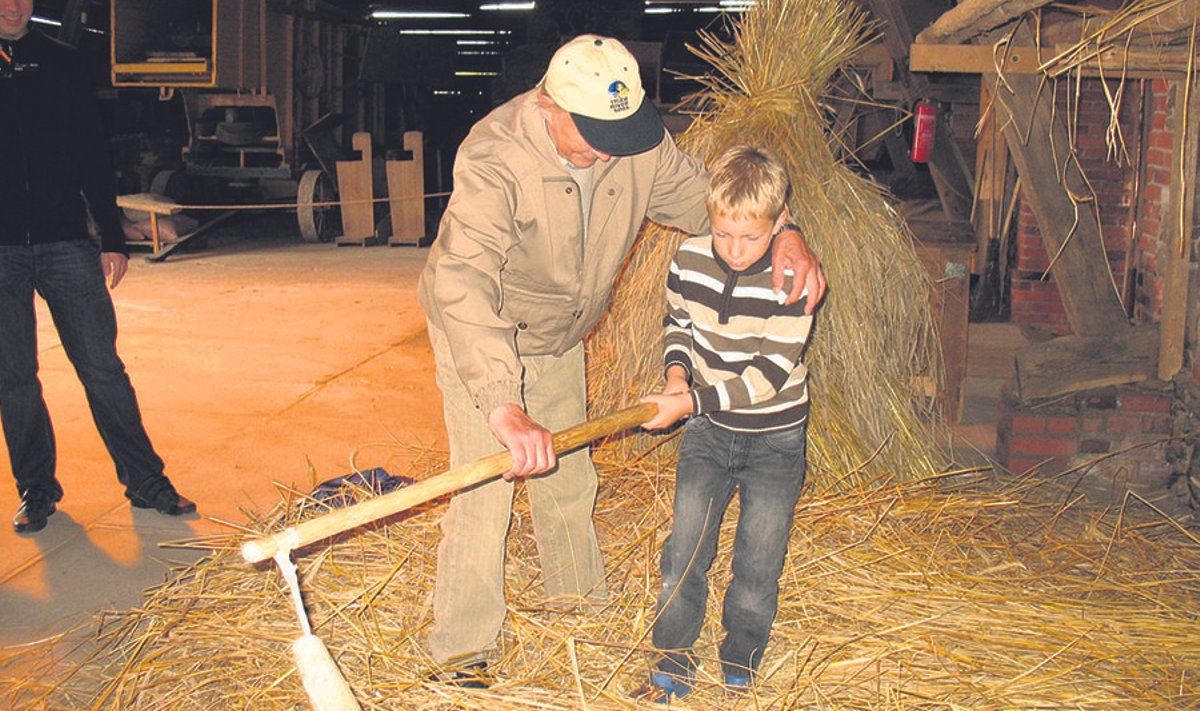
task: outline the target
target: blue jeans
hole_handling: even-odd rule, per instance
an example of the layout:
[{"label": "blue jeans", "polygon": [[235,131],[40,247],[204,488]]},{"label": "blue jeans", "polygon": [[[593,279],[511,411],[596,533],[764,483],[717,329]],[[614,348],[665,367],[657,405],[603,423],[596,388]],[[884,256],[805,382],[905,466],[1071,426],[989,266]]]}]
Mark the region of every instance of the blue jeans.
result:
[{"label": "blue jeans", "polygon": [[679,453],[671,533],[663,544],[661,562],[663,586],[658,601],[658,617],[653,630],[654,647],[666,653],[659,663],[660,671],[690,678],[696,664],[690,649],[701,632],[708,594],[708,573],[716,554],[721,520],[735,489],[739,491],[740,507],[732,563],[732,579],[725,596],[722,623],[726,633],[718,652],[725,674],[747,678],[759,665],[777,609],[779,584],[795,508],[805,477],[806,424],[778,432],[746,434],[722,429],[703,416],[690,419]]},{"label": "blue jeans", "polygon": [[29,491],[59,499],[63,491],[55,476],[56,464],[55,438],[39,380],[34,295],[35,291],[46,301],[64,349],[84,387],[95,424],[115,464],[118,478],[129,497],[146,490],[146,486],[163,476],[163,463],[155,452],[144,429],[134,391],[116,349],[117,329],[113,305],[107,289],[97,247],[90,240],[72,240],[27,246],[0,246],[0,417],[17,486],[22,498]]}]

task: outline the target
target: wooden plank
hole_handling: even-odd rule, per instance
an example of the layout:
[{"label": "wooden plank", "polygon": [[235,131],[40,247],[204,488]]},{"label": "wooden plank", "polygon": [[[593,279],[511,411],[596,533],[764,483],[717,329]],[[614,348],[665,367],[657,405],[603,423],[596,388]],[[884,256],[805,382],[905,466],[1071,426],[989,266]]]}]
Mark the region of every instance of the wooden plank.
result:
[{"label": "wooden plank", "polygon": [[[1007,215],[1014,198],[1016,176],[1011,164],[1007,145],[1001,127],[997,124],[995,112],[985,111],[977,130],[976,179],[975,203],[972,218],[979,254],[987,255],[990,240],[998,240],[1003,244],[1008,236],[1003,233]],[[995,85],[995,77],[983,74],[980,79],[981,106],[992,106]],[[984,269],[986,259],[979,259],[976,265],[978,274]],[[1003,259],[1004,250],[1003,245],[1000,251]]]},{"label": "wooden plank", "polygon": [[[1013,74],[1041,74],[1043,63],[1070,50],[1072,46],[1058,45],[1043,47],[1040,51],[1033,46],[1015,45],[1002,49],[987,45],[948,45],[914,44],[911,48],[910,67],[912,71],[951,73],[995,73],[998,68],[1007,76]],[[1185,74],[1187,67],[1188,53],[1186,48],[1167,48],[1115,47],[1102,52],[1080,67],[1084,76],[1098,76],[1160,79]]]},{"label": "wooden plank", "polygon": [[1033,345],[1016,353],[1017,395],[1025,403],[1094,388],[1145,381],[1155,376],[1158,358],[1159,324],[1123,328],[1111,334],[1099,336],[1065,336]]},{"label": "wooden plank", "polygon": [[1160,380],[1169,380],[1182,369],[1184,357],[1191,248],[1195,227],[1195,183],[1198,178],[1198,155],[1200,151],[1200,129],[1197,125],[1197,119],[1200,115],[1200,82],[1194,77],[1189,92],[1185,82],[1175,82],[1171,89],[1175,99],[1175,165],[1172,171],[1170,209],[1164,225],[1170,225],[1164,231],[1167,249],[1163,250],[1165,258],[1160,263],[1163,270],[1163,296],[1161,319],[1161,336],[1157,374]]},{"label": "wooden plank", "polygon": [[1071,142],[1060,116],[1054,112],[1052,92],[1039,86],[1039,77],[1017,74],[997,88],[996,95],[1008,147],[1023,185],[1022,199],[1028,202],[1037,221],[1048,256],[1060,255],[1051,270],[1073,332],[1082,336],[1110,335],[1129,325],[1112,281],[1111,270],[1107,263],[1100,229],[1092,203],[1074,204],[1070,195],[1087,196],[1091,194],[1076,162],[1063,154]]},{"label": "wooden plank", "polygon": [[1029,11],[1047,5],[1053,0],[962,0],[957,6],[947,11],[929,26],[920,32],[917,38],[917,42],[940,43],[957,43],[997,27]]},{"label": "wooden plank", "polygon": [[352,161],[336,161],[343,234],[334,241],[338,244],[366,244],[375,240],[375,227],[373,203],[372,152],[370,133],[356,132],[352,138],[352,148],[360,153],[361,159]]},{"label": "wooden plank", "polygon": [[389,202],[392,230],[388,245],[419,245],[425,233],[423,136],[421,132],[408,131],[404,133],[404,148],[413,155],[409,160],[388,160],[386,166]]}]

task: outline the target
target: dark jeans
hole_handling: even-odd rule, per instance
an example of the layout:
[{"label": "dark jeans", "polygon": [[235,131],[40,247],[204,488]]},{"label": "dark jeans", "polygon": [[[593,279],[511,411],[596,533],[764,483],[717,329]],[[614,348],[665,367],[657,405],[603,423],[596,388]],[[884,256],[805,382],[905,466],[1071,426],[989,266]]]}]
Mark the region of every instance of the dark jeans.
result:
[{"label": "dark jeans", "polygon": [[691,677],[696,663],[690,652],[704,621],[708,591],[708,573],[716,554],[721,520],[735,489],[739,491],[740,507],[732,563],[733,576],[725,596],[722,622],[726,635],[718,650],[724,673],[747,678],[760,662],[777,609],[779,584],[795,508],[805,476],[806,425],[778,432],[746,434],[721,429],[702,416],[689,421],[679,454],[671,533],[664,543],[661,560],[663,586],[658,601],[658,617],[653,630],[654,647],[667,652],[658,665],[662,672]]},{"label": "dark jeans", "polygon": [[55,476],[56,465],[55,438],[37,374],[38,370],[34,290],[46,301],[64,349],[84,387],[95,424],[115,464],[119,481],[125,486],[127,496],[147,490],[146,486],[163,476],[163,462],[155,452],[142,425],[137,399],[116,349],[117,326],[112,302],[107,290],[97,248],[87,239],[26,246],[0,246],[0,417],[18,490],[22,496],[32,491],[60,499],[62,490]]}]

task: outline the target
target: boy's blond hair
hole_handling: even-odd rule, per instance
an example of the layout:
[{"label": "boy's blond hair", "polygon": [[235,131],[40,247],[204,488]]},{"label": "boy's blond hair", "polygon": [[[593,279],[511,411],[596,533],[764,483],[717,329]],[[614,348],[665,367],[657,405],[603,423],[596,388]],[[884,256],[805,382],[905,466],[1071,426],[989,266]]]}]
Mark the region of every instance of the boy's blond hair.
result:
[{"label": "boy's blond hair", "polygon": [[776,219],[785,209],[790,185],[786,169],[781,161],[773,154],[765,150],[741,144],[729,149],[716,159],[710,168],[710,184],[706,205],[711,213],[735,218],[746,217],[757,219]]}]

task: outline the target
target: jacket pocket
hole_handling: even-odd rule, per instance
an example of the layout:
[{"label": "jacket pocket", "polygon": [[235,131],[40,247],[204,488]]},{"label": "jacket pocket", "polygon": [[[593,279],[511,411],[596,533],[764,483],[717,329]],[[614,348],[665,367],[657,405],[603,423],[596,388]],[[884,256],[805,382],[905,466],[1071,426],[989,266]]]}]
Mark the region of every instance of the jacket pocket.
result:
[{"label": "jacket pocket", "polygon": [[555,350],[574,326],[577,308],[572,298],[562,294],[534,291],[506,284],[503,287],[503,300],[500,315],[514,324],[517,330],[517,337],[521,352],[531,354],[544,354]]}]

